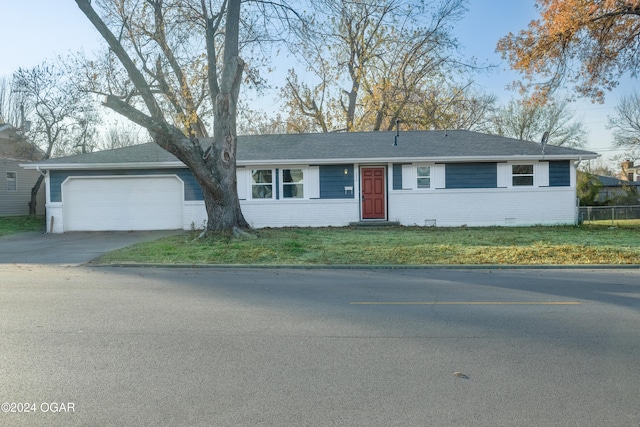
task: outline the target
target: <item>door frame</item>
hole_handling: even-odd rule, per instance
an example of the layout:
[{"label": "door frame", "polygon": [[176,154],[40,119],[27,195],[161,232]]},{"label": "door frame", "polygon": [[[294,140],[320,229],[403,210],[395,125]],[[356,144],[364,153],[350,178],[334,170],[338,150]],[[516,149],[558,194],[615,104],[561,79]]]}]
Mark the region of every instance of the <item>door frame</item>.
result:
[{"label": "door frame", "polygon": [[[388,172],[387,165],[359,165],[359,184],[360,189],[359,194],[360,194],[359,201],[360,221],[386,221],[388,218],[388,181],[387,174]],[[363,176],[364,170],[368,169],[381,169],[383,172],[383,191],[382,193],[384,209],[384,218],[364,218],[364,204],[362,203],[363,197]]]}]

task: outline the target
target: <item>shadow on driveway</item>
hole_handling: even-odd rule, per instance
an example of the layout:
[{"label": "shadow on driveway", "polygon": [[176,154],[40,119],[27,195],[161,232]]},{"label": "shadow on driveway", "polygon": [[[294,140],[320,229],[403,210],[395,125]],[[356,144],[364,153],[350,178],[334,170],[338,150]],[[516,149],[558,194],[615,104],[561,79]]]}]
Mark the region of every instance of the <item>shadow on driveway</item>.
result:
[{"label": "shadow on driveway", "polygon": [[141,242],[154,240],[172,235],[183,233],[183,230],[169,230],[167,231],[95,232],[73,232],[61,234],[45,234],[37,232],[20,233],[0,238],[0,264],[52,264],[76,266],[81,265],[105,253],[123,248]]}]

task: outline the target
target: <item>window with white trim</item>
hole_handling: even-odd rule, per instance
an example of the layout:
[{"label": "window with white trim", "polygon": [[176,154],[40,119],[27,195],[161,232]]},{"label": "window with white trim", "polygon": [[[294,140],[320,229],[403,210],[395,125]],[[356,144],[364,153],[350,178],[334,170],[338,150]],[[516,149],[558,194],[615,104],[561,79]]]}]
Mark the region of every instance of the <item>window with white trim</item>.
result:
[{"label": "window with white trim", "polygon": [[426,189],[431,188],[431,166],[418,166],[416,170],[417,182],[417,189]]},{"label": "window with white trim", "polygon": [[15,172],[6,172],[6,187],[8,192],[16,192],[17,190],[17,173]]},{"label": "window with white trim", "polygon": [[527,186],[531,187],[534,186],[534,164],[511,164],[512,170],[512,186]]},{"label": "window with white trim", "polygon": [[303,169],[282,169],[282,199],[297,198],[304,198],[304,173]]},{"label": "window with white trim", "polygon": [[252,199],[274,199],[274,171],[271,169],[257,169],[251,171],[252,181],[251,185],[252,193]]},{"label": "window with white trim", "polygon": [[437,185],[439,174],[444,174],[444,169],[439,169],[438,165],[431,163],[415,163],[411,164],[402,164],[401,174],[402,190],[429,190],[434,189]]}]

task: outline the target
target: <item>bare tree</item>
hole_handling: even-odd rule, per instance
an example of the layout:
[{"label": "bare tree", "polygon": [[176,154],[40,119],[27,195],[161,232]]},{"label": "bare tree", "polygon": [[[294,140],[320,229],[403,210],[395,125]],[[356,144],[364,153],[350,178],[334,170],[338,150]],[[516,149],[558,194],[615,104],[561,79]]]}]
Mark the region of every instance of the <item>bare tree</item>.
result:
[{"label": "bare tree", "polygon": [[288,133],[287,124],[286,120],[279,114],[273,116],[259,110],[254,110],[243,102],[241,107],[238,112],[238,135],[253,135],[276,134],[283,134]]},{"label": "bare tree", "polygon": [[622,147],[631,149],[640,148],[640,95],[635,91],[630,94],[622,96],[616,108],[616,116],[609,118],[608,128],[613,130],[615,146]]},{"label": "bare tree", "polygon": [[550,101],[545,104],[539,104],[531,100],[525,99],[517,101],[512,101],[505,107],[500,110],[480,129],[489,133],[512,138],[531,141],[540,141],[545,132],[549,133],[548,143],[553,145],[575,147],[583,146],[586,142],[587,133],[582,122],[574,118],[573,114],[568,108],[568,103],[564,101]]},{"label": "bare tree", "polygon": [[[290,69],[284,86],[281,91],[282,96],[286,101],[289,113],[287,128],[287,133],[298,133],[325,132],[336,130],[334,124],[337,120],[336,111],[333,107],[330,95],[330,89],[328,84],[322,83],[310,88],[305,82],[300,82],[297,74],[294,69]],[[333,79],[328,72],[328,67],[321,65],[322,79],[324,83]],[[327,64],[323,60],[322,64]]]},{"label": "bare tree", "polygon": [[[20,106],[31,123],[28,135],[32,142],[41,148],[44,153],[43,159],[48,159],[55,155],[61,155],[76,151],[85,152],[91,151],[95,142],[96,126],[99,120],[92,103],[87,94],[81,91],[68,77],[60,61],[56,62],[45,62],[35,67],[28,69],[19,68],[13,75],[13,90],[21,96]],[[43,179],[41,174],[32,188],[29,206],[29,215],[35,215],[36,209],[36,198]]]},{"label": "bare tree", "polygon": [[300,35],[293,51],[297,58],[304,63],[309,74],[315,77],[314,82],[301,81],[292,70],[282,93],[287,102],[292,122],[315,124],[315,128],[323,132],[341,130],[382,130],[392,128],[398,118],[406,119],[421,101],[417,96],[431,81],[440,80],[461,64],[455,58],[459,44],[452,35],[451,27],[466,11],[464,0],[436,0],[425,2],[414,2],[402,0],[379,0],[356,2],[343,0],[317,1],[311,2],[313,17],[304,22],[311,22]]},{"label": "bare tree", "polygon": [[144,128],[139,127],[131,122],[125,123],[117,121],[107,127],[100,140],[98,147],[101,150],[105,150],[121,148],[140,144],[144,143],[151,142],[149,135]]},{"label": "bare tree", "polygon": [[483,93],[473,88],[472,83],[458,86],[451,86],[443,81],[439,83],[435,81],[428,86],[417,90],[410,95],[411,99],[404,108],[403,119],[404,126],[408,129],[417,130],[442,129],[457,129],[474,130],[483,127],[495,112],[497,97]]},{"label": "bare tree", "polygon": [[[79,7],[108,44],[110,52],[97,66],[105,71],[97,75],[88,66],[86,75],[92,79],[93,89],[107,95],[104,105],[148,130],[154,142],[174,155],[188,167],[201,187],[208,217],[206,231],[230,233],[250,228],[242,213],[237,193],[236,165],[237,133],[236,122],[239,92],[247,65],[240,55],[240,47],[266,38],[264,31],[280,28],[273,20],[274,9],[280,18],[293,10],[285,4],[260,1],[249,3],[238,0],[187,0],[183,1],[163,0],[75,0]],[[210,139],[204,118],[209,113],[212,117],[213,125]],[[255,82],[259,75],[251,67],[245,77]],[[255,9],[242,13],[241,4]],[[251,56],[251,62],[259,61]],[[240,26],[244,29],[241,37]]]},{"label": "bare tree", "polygon": [[21,126],[20,103],[20,94],[15,92],[13,88],[12,79],[5,77],[0,77],[0,123],[9,123],[15,126]]}]

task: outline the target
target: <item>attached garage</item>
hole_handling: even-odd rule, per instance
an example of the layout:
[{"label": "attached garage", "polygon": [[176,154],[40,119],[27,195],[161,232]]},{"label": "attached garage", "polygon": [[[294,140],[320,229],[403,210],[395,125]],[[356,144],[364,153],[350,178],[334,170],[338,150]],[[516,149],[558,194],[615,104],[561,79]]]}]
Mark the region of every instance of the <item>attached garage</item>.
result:
[{"label": "attached garage", "polygon": [[183,181],[174,175],[162,176],[148,176],[78,176],[68,177],[62,184],[64,231],[92,231],[111,230],[118,231],[183,229],[183,202],[184,198]]}]

